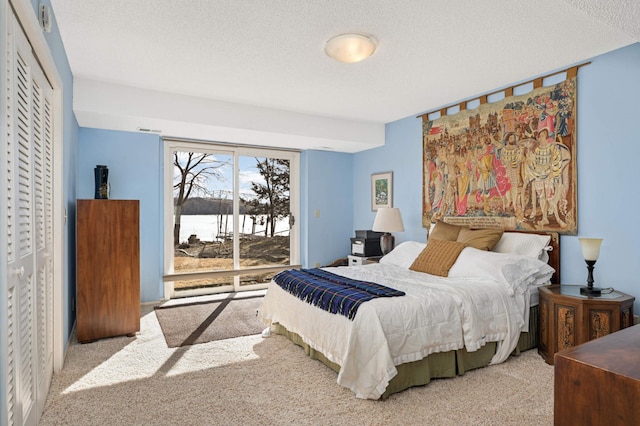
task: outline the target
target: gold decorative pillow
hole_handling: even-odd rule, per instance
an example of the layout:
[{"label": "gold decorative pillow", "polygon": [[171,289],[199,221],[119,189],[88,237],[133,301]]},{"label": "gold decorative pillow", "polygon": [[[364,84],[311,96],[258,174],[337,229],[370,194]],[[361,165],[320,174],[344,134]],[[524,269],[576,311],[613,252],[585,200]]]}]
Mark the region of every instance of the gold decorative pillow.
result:
[{"label": "gold decorative pillow", "polygon": [[449,271],[457,259],[462,250],[465,248],[465,244],[460,242],[434,239],[430,238],[425,248],[415,260],[409,269],[416,271],[444,277],[448,276]]},{"label": "gold decorative pillow", "polygon": [[465,243],[468,247],[473,247],[480,250],[492,250],[500,240],[504,231],[503,229],[477,229],[461,228],[456,241]]},{"label": "gold decorative pillow", "polygon": [[433,239],[449,241],[456,241],[458,237],[459,233],[462,228],[461,226],[454,225],[446,223],[447,222],[437,221],[435,224],[428,237],[429,240]]}]

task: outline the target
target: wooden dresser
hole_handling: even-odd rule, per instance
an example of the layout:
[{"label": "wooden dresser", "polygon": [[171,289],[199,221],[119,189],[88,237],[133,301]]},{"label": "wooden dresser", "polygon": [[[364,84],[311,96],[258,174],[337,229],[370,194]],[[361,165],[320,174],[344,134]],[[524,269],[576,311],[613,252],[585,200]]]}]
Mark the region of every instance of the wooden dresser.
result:
[{"label": "wooden dresser", "polygon": [[556,352],[596,339],[633,325],[633,304],[636,297],[617,291],[610,293],[605,293],[597,297],[580,295],[580,286],[574,285],[551,285],[539,288],[540,301],[539,306],[539,340],[538,351],[548,364],[553,364]]},{"label": "wooden dresser", "polygon": [[139,200],[119,200],[93,199],[91,200],[78,200],[76,213],[77,221],[77,340],[83,343],[106,337],[125,335],[133,335],[140,330],[140,269]]},{"label": "wooden dresser", "polygon": [[604,425],[608,426],[623,425],[627,426],[640,424],[640,326],[633,326],[555,354],[554,379],[554,423],[559,426],[576,425]]}]

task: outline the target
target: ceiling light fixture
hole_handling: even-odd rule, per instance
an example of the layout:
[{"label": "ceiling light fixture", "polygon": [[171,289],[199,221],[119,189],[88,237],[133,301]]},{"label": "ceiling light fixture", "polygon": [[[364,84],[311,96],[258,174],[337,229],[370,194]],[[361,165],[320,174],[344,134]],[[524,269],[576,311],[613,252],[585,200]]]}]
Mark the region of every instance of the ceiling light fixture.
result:
[{"label": "ceiling light fixture", "polygon": [[375,52],[376,46],[376,42],[374,38],[366,34],[344,34],[338,35],[328,40],[325,47],[325,53],[330,57],[340,62],[347,63],[354,63],[359,62],[369,57]]}]

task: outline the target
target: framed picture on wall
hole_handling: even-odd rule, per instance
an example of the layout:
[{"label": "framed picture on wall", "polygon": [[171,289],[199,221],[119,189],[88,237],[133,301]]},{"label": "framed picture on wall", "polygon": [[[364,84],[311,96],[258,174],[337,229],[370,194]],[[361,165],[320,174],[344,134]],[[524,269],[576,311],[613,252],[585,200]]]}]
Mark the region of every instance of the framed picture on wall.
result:
[{"label": "framed picture on wall", "polygon": [[382,173],[376,173],[371,175],[371,191],[372,211],[377,211],[379,207],[393,207],[392,199],[393,193],[392,176],[393,178],[392,172],[384,172]]}]

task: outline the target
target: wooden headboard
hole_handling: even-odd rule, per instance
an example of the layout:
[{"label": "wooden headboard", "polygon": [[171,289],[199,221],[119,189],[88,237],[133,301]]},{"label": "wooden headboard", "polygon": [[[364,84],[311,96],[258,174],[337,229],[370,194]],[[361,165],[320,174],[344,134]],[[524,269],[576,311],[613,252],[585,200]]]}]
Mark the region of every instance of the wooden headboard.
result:
[{"label": "wooden headboard", "polygon": [[544,234],[548,234],[551,235],[550,245],[553,249],[549,252],[549,259],[548,264],[555,269],[555,273],[552,277],[551,282],[554,284],[561,284],[560,267],[560,237],[559,233],[555,232],[548,232]]}]

